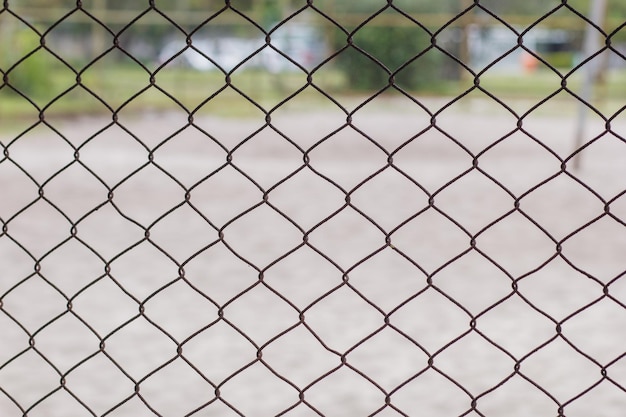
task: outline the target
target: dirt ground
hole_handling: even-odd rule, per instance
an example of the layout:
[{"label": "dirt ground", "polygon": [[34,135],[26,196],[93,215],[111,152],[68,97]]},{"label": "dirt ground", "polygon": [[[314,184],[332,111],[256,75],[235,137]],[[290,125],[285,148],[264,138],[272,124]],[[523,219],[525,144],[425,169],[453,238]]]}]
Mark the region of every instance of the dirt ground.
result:
[{"label": "dirt ground", "polygon": [[[609,132],[600,116],[591,114],[578,171],[571,160],[575,123],[568,109],[537,109],[519,121],[512,113],[487,100],[460,101],[433,116],[407,99],[381,97],[349,116],[337,108],[275,111],[268,126],[263,116],[237,120],[198,114],[189,127],[186,113],[154,113],[109,119],[48,120],[22,135],[5,133],[0,138],[8,156],[0,161],[0,216],[5,231],[0,235],[0,333],[0,414],[5,417],[161,416],[400,416],[553,416],[584,417],[619,417],[626,406],[626,217],[626,121],[620,114],[611,120]],[[422,101],[433,114],[446,103],[443,99]]]}]

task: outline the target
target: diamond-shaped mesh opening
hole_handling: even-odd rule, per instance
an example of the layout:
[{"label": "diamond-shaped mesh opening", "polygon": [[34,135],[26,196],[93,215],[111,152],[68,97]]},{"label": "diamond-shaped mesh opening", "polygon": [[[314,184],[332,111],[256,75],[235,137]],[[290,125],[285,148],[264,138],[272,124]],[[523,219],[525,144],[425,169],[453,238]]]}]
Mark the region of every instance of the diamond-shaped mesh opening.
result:
[{"label": "diamond-shaped mesh opening", "polygon": [[[3,388],[4,394],[11,397],[13,401],[25,409],[29,408],[49,394],[59,389],[60,385],[60,375],[38,354],[33,350],[29,350],[6,364],[0,372],[0,379]],[[12,410],[14,413],[18,410]]]},{"label": "diamond-shaped mesh opening", "polygon": [[[145,235],[138,225],[120,215],[118,211],[110,204],[106,204],[97,208],[97,210],[92,212],[76,226],[77,230],[76,236],[89,248],[107,259],[125,251],[128,248],[138,243],[143,239]],[[103,230],[103,224],[107,225]]]},{"label": "diamond-shaped mesh opening", "polygon": [[606,172],[602,167],[612,167],[613,175],[624,176],[625,166],[620,161],[626,153],[626,144],[623,139],[609,133],[604,134],[600,133],[594,139],[589,141],[584,151],[585,155],[594,155],[589,157],[597,161],[590,165],[588,171],[575,174],[576,178],[584,183],[604,199],[608,200],[625,190],[624,186],[618,182],[611,181]]},{"label": "diamond-shaped mesh opening", "polygon": [[601,367],[577,352],[561,338],[557,338],[521,362],[520,373],[525,378],[561,403],[571,400],[593,386],[603,378],[600,372]]},{"label": "diamond-shaped mesh opening", "polygon": [[[272,186],[299,169],[302,165],[302,153],[280,134],[269,128],[266,128],[255,133],[253,137],[241,144],[232,154],[232,164],[248,176],[254,179],[255,182],[265,189],[271,188]],[[281,160],[281,164],[276,162]]]},{"label": "diamond-shaped mesh opening", "polygon": [[[555,334],[555,326],[554,322],[532,308],[518,296],[506,299],[487,312],[478,319],[476,327],[489,340],[518,358],[522,357],[552,338]],[[505,316],[509,320],[501,320]]]},{"label": "diamond-shaped mesh opening", "polygon": [[184,343],[182,357],[194,365],[201,374],[215,385],[219,385],[247,366],[256,359],[257,349],[247,338],[229,324],[222,320],[213,323],[207,328],[200,331]]},{"label": "diamond-shaped mesh opening", "polygon": [[[37,349],[58,369],[62,372],[67,372],[76,364],[89,357],[98,351],[99,341],[96,335],[85,326],[81,321],[71,314],[65,314],[47,326],[35,336],[35,341]],[[66,337],[60,340],[56,335],[60,333]]]},{"label": "diamond-shaped mesh opening", "polygon": [[9,417],[298,416],[560,416],[620,415],[626,392],[626,262],[626,163],[624,9],[604,1],[531,1],[351,2],[315,1],[138,2],[68,1],[5,2],[0,8],[0,415]]},{"label": "diamond-shaped mesh opening", "polygon": [[344,352],[357,345],[382,326],[382,314],[348,287],[344,286],[330,293],[306,310],[306,321],[308,325],[324,342],[328,348],[335,352]]},{"label": "diamond-shaped mesh opening", "polygon": [[[223,148],[211,138],[194,127],[184,127],[165,140],[154,152],[154,163],[167,174],[175,177],[177,181],[188,187],[195,184],[206,177],[206,173],[220,168],[224,163],[226,153]],[[193,163],[195,169],[190,169]]]},{"label": "diamond-shaped mesh opening", "polygon": [[[309,238],[309,244],[314,248],[327,256],[332,256],[333,260],[342,268],[347,269],[384,247],[384,236],[378,228],[355,210],[350,208],[342,210],[312,232]],[[351,233],[346,236],[337,232],[345,228],[351,229]]]},{"label": "diamond-shaped mesh opening", "polygon": [[[121,107],[129,100],[140,94],[150,86],[149,73],[135,61],[118,49],[113,49],[101,56],[84,69],[81,75],[82,81],[82,85],[103,101],[107,103],[110,108],[117,109]],[[126,94],[117,94],[111,87],[109,78],[104,76],[111,69],[119,72],[119,77],[124,80]]]},{"label": "diamond-shaped mesh opening", "polygon": [[[123,127],[127,119],[135,117],[138,112],[142,112],[145,109],[150,109],[156,112],[166,110],[176,111],[194,107],[198,99],[192,102],[194,98],[186,96],[181,96],[180,100],[175,100],[167,91],[158,88],[152,85],[147,85],[119,106],[117,110],[119,126]],[[159,137],[162,133],[160,132],[159,136],[151,135],[153,140]]]},{"label": "diamond-shaped mesh opening", "polygon": [[505,379],[511,374],[514,361],[489,341],[473,332],[460,339],[437,355],[434,361],[434,366],[442,373],[460,384],[468,391],[474,395],[485,392]]},{"label": "diamond-shaped mesh opening", "polygon": [[[89,407],[94,413],[103,414],[125,400],[133,388],[134,383],[103,354],[97,354],[73,369],[65,377],[65,389],[77,397],[97,397],[97,399],[90,403]],[[101,376],[95,380],[92,376],[96,372]]]},{"label": "diamond-shaped mesh opening", "polygon": [[[353,110],[350,117],[351,124],[358,130],[366,133],[368,138],[372,139],[377,146],[392,154],[395,158],[394,152],[430,127],[432,114],[420,105],[422,100],[416,101],[415,96],[395,95],[378,95],[366,103],[359,103],[358,107]],[[384,112],[380,111],[391,106],[398,109],[393,112]],[[394,126],[394,134],[390,136],[387,126]],[[386,120],[382,123],[378,121],[378,116]]]},{"label": "diamond-shaped mesh opening", "polygon": [[[115,188],[113,201],[118,209],[125,215],[146,227],[160,218],[164,214],[182,203],[184,199],[184,189],[161,170],[149,164],[142,169],[134,172],[132,176]],[[145,194],[146,200],[152,202],[149,205],[143,204],[133,197],[137,194],[138,190]]]},{"label": "diamond-shaped mesh opening", "polygon": [[[176,208],[165,216],[159,219],[155,225],[150,229],[150,240],[155,246],[166,253],[180,263],[187,260],[206,247],[216,242],[217,234],[213,226],[211,225],[195,210],[188,205],[184,204]],[[182,225],[184,227],[175,227]]]},{"label": "diamond-shaped mesh opening", "polygon": [[556,254],[556,245],[542,230],[521,214],[514,212],[488,228],[478,237],[476,246],[482,254],[496,263],[508,273],[516,278],[539,268]]},{"label": "diamond-shaped mesh opening", "polygon": [[177,345],[165,334],[144,318],[140,317],[128,321],[120,328],[107,337],[104,341],[104,351],[109,358],[120,367],[135,381],[139,381],[151,373],[157,368],[173,359],[176,355]]},{"label": "diamond-shaped mesh opening", "polygon": [[[259,277],[258,270],[243,260],[222,243],[215,243],[210,246],[187,261],[184,266],[185,276],[188,282],[215,302],[222,305],[234,298],[257,282]],[[229,277],[225,281],[224,277]]]},{"label": "diamond-shaped mesh opening", "polygon": [[52,178],[45,186],[43,190],[46,199],[73,220],[78,220],[95,208],[103,204],[107,199],[107,189],[95,176],[78,164],[75,163],[70,166],[66,167],[62,172]]},{"label": "diamond-shaped mesh opening", "polygon": [[[498,185],[487,177],[474,170],[461,177],[441,191],[436,198],[436,207],[473,233],[490,224],[509,212],[513,201],[510,195]],[[474,200],[469,200],[458,196],[470,188],[474,194]],[[477,205],[476,200],[481,201]]]},{"label": "diamond-shaped mesh opening", "polygon": [[233,253],[251,264],[259,267],[268,265],[277,259],[287,254],[302,244],[302,234],[285,218],[267,205],[263,204],[246,213],[226,226],[222,232],[224,241]]},{"label": "diamond-shaped mesh opening", "polygon": [[[532,218],[556,239],[560,240],[597,217],[604,209],[602,201],[578,182],[566,175],[561,174],[551,180],[542,184],[523,197],[520,201],[520,207],[522,211]],[[567,217],[561,214],[567,210]]]},{"label": "diamond-shaped mesh opening", "polygon": [[[63,140],[78,151],[78,154],[68,149],[67,152],[72,152],[72,158],[80,163],[82,146],[88,142],[102,130],[111,125],[111,120],[104,119],[98,115],[99,107],[101,111],[105,108],[101,102],[83,89],[75,88],[54,103],[53,107],[47,108],[45,117],[47,125],[53,129]],[[66,106],[71,107],[77,105],[71,101],[75,99],[83,106],[85,113],[73,119],[68,119],[66,114],[63,109]],[[59,111],[52,110],[58,106]]]},{"label": "diamond-shaped mesh opening", "polygon": [[[272,190],[270,196],[272,205],[295,221],[307,231],[334,213],[345,204],[345,194],[333,184],[320,176],[310,169],[302,169]],[[303,205],[298,202],[310,198],[314,199],[316,205]]]},{"label": "diamond-shaped mesh opening", "polygon": [[608,382],[604,381],[587,393],[578,401],[573,402],[566,407],[565,412],[571,416],[583,416],[593,412],[595,404],[602,403],[604,398],[616,396],[620,397],[625,394],[623,388],[614,385]]},{"label": "diamond-shaped mesh opening", "polygon": [[[619,346],[624,342],[624,337],[619,330],[625,325],[626,317],[623,306],[608,299],[603,299],[585,309],[585,311],[570,318],[563,325],[563,334],[583,352],[597,360],[602,364],[609,363],[623,355],[623,348]],[[602,343],[588,343],[592,340],[600,340]],[[610,316],[610,320],[605,319]]]},{"label": "diamond-shaped mesh opening", "polygon": [[[308,156],[310,158],[309,165],[314,171],[344,190],[350,190],[385,166],[387,158],[383,152],[367,137],[354,128],[345,125],[342,129],[325,138],[309,151]],[[350,163],[344,166],[337,164],[337,159],[349,159]]]},{"label": "diamond-shaped mesh opening", "polygon": [[[258,362],[243,370],[219,388],[222,400],[232,405],[241,404],[237,409],[241,414],[253,416],[275,415],[298,403],[298,391],[288,383],[278,378],[262,363]],[[245,397],[251,397],[254,401],[244,401]]]},{"label": "diamond-shaped mesh opening", "polygon": [[346,114],[323,94],[309,86],[305,90],[274,110],[271,114],[271,125],[287,137],[298,137],[297,145],[306,151],[320,140],[345,124],[346,120]]},{"label": "diamond-shaped mesh opening", "polygon": [[241,331],[256,344],[260,346],[271,340],[276,335],[288,329],[298,322],[298,314],[295,310],[271,291],[260,285],[257,285],[239,296],[224,308],[224,318],[233,326]]},{"label": "diamond-shaped mesh opening", "polygon": [[148,151],[137,140],[120,126],[110,124],[89,137],[80,149],[80,161],[87,166],[99,179],[110,187],[112,187],[123,180],[127,176],[144,165],[148,163]]},{"label": "diamond-shaped mesh opening", "polygon": [[[108,266],[109,275],[123,290],[128,292],[131,296],[138,300],[142,301],[146,299],[158,289],[173,281],[179,277],[179,268],[173,260],[153,245],[147,242],[142,242],[114,259]],[[144,268],[138,271],[133,267],[138,263],[144,264]]]},{"label": "diamond-shaped mesh opening", "polygon": [[390,312],[424,288],[426,277],[415,264],[401,254],[388,247],[373,256],[365,262],[360,264],[349,272],[349,283],[361,294],[385,312]]},{"label": "diamond-shaped mesh opening", "polygon": [[398,150],[393,157],[394,164],[400,171],[414,180],[422,188],[427,192],[433,193],[471,168],[472,161],[467,152],[460,147],[444,133],[434,127],[430,126],[425,130],[416,132],[416,137]]},{"label": "diamond-shaped mesh opening", "polygon": [[[370,415],[379,409],[384,401],[384,394],[380,389],[364,378],[356,371],[351,369],[347,366],[341,366],[329,375],[312,385],[305,393],[305,401],[324,415],[337,412],[343,414]],[[361,398],[357,393],[367,393]]]},{"label": "diamond-shaped mesh opening", "polygon": [[31,335],[51,321],[52,321],[67,310],[67,300],[51,285],[36,275],[24,280],[3,295],[3,309],[7,313],[23,327],[28,334]]},{"label": "diamond-shaped mesh opening", "polygon": [[416,369],[416,377],[393,393],[391,400],[394,407],[406,415],[413,415],[437,413],[443,413],[447,415],[463,415],[469,408],[470,396],[456,385],[451,380],[432,368],[425,369]]},{"label": "diamond-shaped mesh opening", "polygon": [[417,209],[427,206],[429,197],[409,179],[394,169],[385,169],[355,190],[351,195],[350,199],[352,204],[385,230],[391,230],[412,216]]},{"label": "diamond-shaped mesh opening", "polygon": [[163,288],[143,304],[145,317],[150,321],[157,324],[164,332],[180,342],[189,336],[202,329],[205,325],[217,319],[217,308],[212,302],[184,281],[180,280]]},{"label": "diamond-shaped mesh opening", "polygon": [[[29,411],[29,414],[36,417],[53,416],[59,415],[57,410],[67,410],[67,412],[77,416],[88,416],[92,414],[92,412],[78,401],[75,397],[65,390],[60,390],[52,396],[49,396]],[[8,411],[11,408],[7,408]]]},{"label": "diamond-shaped mesh opening", "polygon": [[[534,141],[533,138],[517,130],[502,141],[497,143],[480,156],[479,168],[495,179],[498,183],[514,194],[519,195],[548,179],[559,172],[561,163],[558,159],[546,151],[544,147]],[[532,169],[527,171],[526,175],[518,175],[519,171],[528,168],[529,162]],[[525,160],[520,159],[523,154]]]},{"label": "diamond-shaped mesh opening", "polygon": [[370,377],[389,392],[414,376],[417,370],[425,368],[427,364],[428,356],[416,348],[416,343],[400,333],[387,327],[350,352],[347,358],[349,364]]},{"label": "diamond-shaped mesh opening", "polygon": [[190,206],[202,214],[210,222],[217,227],[224,226],[251,208],[262,202],[263,193],[255,184],[231,166],[224,166],[217,170],[208,173],[208,177],[192,188],[190,194]]},{"label": "diamond-shaped mesh opening", "polygon": [[106,277],[95,282],[75,296],[72,300],[73,312],[80,318],[89,324],[90,328],[102,337],[116,330],[119,326],[124,324],[130,319],[136,315],[137,309],[137,304],[116,284],[110,278]]},{"label": "diamond-shaped mesh opening", "polygon": [[36,181],[40,184],[44,182],[56,173],[71,163],[74,158],[72,148],[68,145],[64,139],[48,127],[42,124],[38,124],[14,141],[5,145],[7,150],[4,155],[8,157],[3,163],[7,164],[11,162],[21,169],[27,172]]},{"label": "diamond-shaped mesh opening", "polygon": [[[562,256],[582,272],[588,274],[596,279],[607,283],[614,278],[623,273],[626,268],[620,255],[626,243],[626,227],[621,223],[608,216],[604,216],[580,230],[563,243]],[[596,241],[592,246],[589,241]],[[616,261],[618,256],[621,261]]]},{"label": "diamond-shaped mesh opening", "polygon": [[302,310],[319,299],[342,283],[342,272],[336,265],[308,246],[304,246],[292,252],[277,263],[273,264],[263,272],[264,276],[264,283],[286,298],[291,304]]},{"label": "diamond-shaped mesh opening", "polygon": [[511,293],[511,278],[495,264],[475,251],[470,251],[438,271],[433,277],[433,285],[461,305],[471,313],[476,315],[490,307],[506,297]]},{"label": "diamond-shaped mesh opening", "polygon": [[[416,263],[422,271],[430,273],[435,271],[466,252],[470,249],[468,232],[460,228],[451,220],[432,208],[424,209],[420,208],[417,215],[397,229],[391,238],[393,247]],[[430,239],[420,239],[420,236],[430,236]]]},{"label": "diamond-shaped mesh opening", "polygon": [[[556,321],[561,321],[581,308],[598,299],[603,294],[603,288],[594,280],[582,273],[574,269],[561,258],[557,257],[536,272],[526,275],[517,282],[518,293],[535,308],[544,313]],[[561,302],[554,302],[557,298]]]},{"label": "diamond-shaped mesh opening", "polygon": [[263,359],[275,371],[286,378],[300,388],[305,387],[327,372],[333,369],[338,365],[339,361],[336,355],[330,352],[314,337],[312,333],[303,326],[295,327],[279,338],[274,340],[263,349]]},{"label": "diamond-shaped mesh opening", "polygon": [[[175,416],[182,416],[187,415],[194,410],[212,401],[215,397],[212,386],[181,358],[175,358],[174,360],[164,364],[140,382],[138,395],[146,402],[152,405],[153,409],[160,414],[167,410]],[[165,390],[167,394],[163,395]]]},{"label": "diamond-shaped mesh opening", "polygon": [[540,415],[545,413],[550,414],[555,407],[555,403],[552,399],[531,383],[518,375],[516,375],[507,381],[496,390],[479,399],[477,407],[484,415],[504,415],[503,411],[511,407],[522,414],[529,415]]},{"label": "diamond-shaped mesh opening", "polygon": [[[131,12],[136,15],[132,21],[132,24],[123,26],[117,31],[118,47],[140,64],[152,70],[159,62],[155,63],[153,57],[158,55],[159,46],[169,33],[179,33],[180,28],[165,15],[160,13],[154,9],[148,9],[144,11],[139,10]],[[159,27],[156,36],[150,38],[149,33],[151,25]]]},{"label": "diamond-shaped mesh opening", "polygon": [[[219,115],[229,117],[238,116],[244,118],[253,117],[257,118],[264,114],[266,110],[256,102],[252,100],[246,95],[241,93],[232,85],[228,83],[223,83],[215,93],[204,94],[203,100],[194,111],[194,113],[203,116],[214,116]],[[255,78],[252,72],[252,76],[246,80],[250,85],[257,86],[265,86],[267,80]],[[233,137],[221,138],[219,139],[226,141],[221,143],[228,143]],[[200,127],[204,127],[204,123],[199,123]],[[211,132],[212,128],[206,131]]]},{"label": "diamond-shaped mesh opening", "polygon": [[392,327],[408,337],[424,351],[432,354],[449,344],[469,330],[469,316],[463,310],[444,295],[433,289],[428,289],[420,292],[407,302],[399,306],[390,316],[390,322]]}]

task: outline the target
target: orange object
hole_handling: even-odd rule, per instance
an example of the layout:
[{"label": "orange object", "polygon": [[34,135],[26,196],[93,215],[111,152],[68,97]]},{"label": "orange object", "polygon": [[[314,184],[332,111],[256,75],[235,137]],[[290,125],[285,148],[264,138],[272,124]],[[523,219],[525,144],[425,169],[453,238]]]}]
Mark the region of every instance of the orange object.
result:
[{"label": "orange object", "polygon": [[533,55],[525,51],[524,52],[521,59],[522,65],[522,66],[525,72],[530,73],[534,72],[537,68],[539,63],[538,59]]}]

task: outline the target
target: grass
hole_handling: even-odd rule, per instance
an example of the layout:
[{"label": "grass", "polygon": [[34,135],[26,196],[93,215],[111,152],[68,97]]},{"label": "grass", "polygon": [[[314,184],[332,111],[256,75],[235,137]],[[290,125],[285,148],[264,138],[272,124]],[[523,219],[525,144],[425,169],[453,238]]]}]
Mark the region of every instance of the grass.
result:
[{"label": "grass", "polygon": [[[147,70],[127,59],[131,62],[114,63],[100,62],[77,71],[58,65],[50,67],[46,73],[49,78],[46,90],[29,96],[30,102],[4,85],[0,88],[0,122],[4,129],[19,121],[38,119],[40,110],[47,116],[70,116],[92,114],[130,113],[151,110],[183,109],[188,112],[233,117],[259,116],[280,104],[290,108],[309,109],[332,103],[312,86],[306,87],[306,74],[298,71],[275,74],[255,69],[234,71],[228,84],[224,73],[217,71],[200,71],[178,67],[151,68]],[[497,72],[488,72],[480,77],[480,87],[499,98],[538,101],[560,89],[562,80],[554,71],[542,70],[530,74]],[[626,71],[611,73],[596,92],[599,105],[611,109],[619,109],[626,94]],[[355,94],[347,91],[345,75],[331,68],[323,68],[313,74],[313,83],[339,100],[353,98]],[[420,95],[445,96],[453,97],[471,88],[474,84],[473,78],[459,81],[446,81],[435,84],[429,90],[416,93]],[[574,74],[567,78],[567,87],[574,91],[580,91],[581,74]],[[289,98],[301,88],[305,88],[294,97]],[[151,85],[152,74],[155,80]]]},{"label": "grass", "polygon": [[[191,112],[204,103],[206,99],[215,94],[219,95],[220,106],[215,107],[216,112],[237,115],[251,103],[226,83],[224,74],[218,71],[202,72],[185,69],[175,69],[156,72],[153,85],[150,80],[151,74],[140,67],[112,66],[113,67],[87,69],[84,73],[76,74],[67,69],[56,69],[50,73],[51,87],[46,92],[30,96],[32,103],[5,87],[1,92],[0,115],[12,118],[37,111],[37,107],[53,114],[96,113],[140,108],[147,109],[164,109],[182,107]],[[303,86],[306,80],[296,74],[274,75],[257,71],[248,71],[240,74],[233,74],[230,84],[246,95],[265,106],[270,106]],[[75,80],[80,76],[80,84]],[[213,104],[210,100],[207,105]]]},{"label": "grass", "polygon": [[[546,69],[532,73],[508,74],[501,72],[487,73],[480,77],[482,87],[498,95],[509,97],[536,98],[545,96],[561,88],[561,84],[564,78],[567,89],[577,92],[581,90],[582,76],[580,71],[574,73],[567,77],[568,70],[562,70],[560,76],[554,72]],[[626,71],[611,71],[607,75],[605,80],[598,87],[596,93],[598,99],[623,99],[626,95]]]},{"label": "grass", "polygon": [[[291,72],[272,74],[266,71],[252,69],[235,71],[229,76],[219,71],[198,71],[183,67],[145,68],[131,61],[131,63],[98,64],[77,70],[70,69],[60,64],[54,65],[45,71],[48,80],[47,89],[29,94],[30,103],[6,85],[0,88],[0,116],[15,117],[45,108],[46,114],[96,113],[132,109],[165,109],[181,107],[190,112],[201,106],[208,106],[220,114],[241,116],[244,107],[255,107],[250,101],[255,101],[268,110],[306,85],[306,75],[302,72]],[[321,76],[320,88],[335,91],[343,82],[339,73],[325,71]],[[304,93],[311,97],[314,89],[308,87]],[[219,96],[212,100],[207,100],[215,95]]]}]

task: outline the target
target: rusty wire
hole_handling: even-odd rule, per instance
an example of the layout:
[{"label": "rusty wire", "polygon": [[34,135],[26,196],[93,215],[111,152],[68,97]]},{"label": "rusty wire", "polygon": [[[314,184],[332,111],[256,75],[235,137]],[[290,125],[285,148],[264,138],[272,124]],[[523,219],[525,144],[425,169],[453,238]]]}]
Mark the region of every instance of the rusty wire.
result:
[{"label": "rusty wire", "polygon": [[[571,160],[601,139],[601,134],[564,157],[550,148],[541,137],[525,129],[524,120],[560,93],[582,100],[569,82],[583,66],[606,50],[626,59],[610,42],[620,28],[608,34],[563,0],[522,31],[476,0],[434,30],[390,1],[351,29],[309,0],[283,19],[279,26],[304,12],[313,13],[326,24],[345,34],[346,43],[313,68],[307,68],[271,43],[271,33],[230,0],[191,30],[168,15],[155,0],[119,29],[112,29],[81,1],[43,31],[17,10],[10,1],[5,0],[0,15],[18,20],[40,38],[40,45],[8,68],[2,68],[3,81],[0,89],[17,95],[29,103],[38,120],[2,143],[3,155],[0,164],[18,169],[37,187],[38,196],[13,213],[0,213],[2,228],[0,240],[12,242],[32,262],[30,275],[2,275],[4,292],[0,296],[0,309],[3,319],[18,326],[24,343],[21,348],[1,357],[0,374],[31,353],[41,360],[58,376],[59,385],[42,396],[23,402],[11,384],[0,385],[4,417],[37,415],[38,410],[58,396],[70,396],[84,415],[115,415],[129,403],[140,400],[149,415],[166,415],[143,394],[142,387],[179,358],[205,383],[205,398],[200,398],[193,409],[184,408],[185,415],[207,415],[218,404],[232,415],[247,415],[224,391],[231,381],[260,363],[269,373],[269,377],[283,380],[295,393],[296,401],[274,414],[287,415],[295,409],[304,410],[306,415],[336,415],[320,409],[309,397],[309,393],[342,370],[349,369],[377,390],[381,401],[368,415],[412,415],[393,400],[409,385],[433,372],[465,395],[465,408],[453,415],[488,415],[481,407],[482,401],[517,377],[525,381],[553,404],[553,415],[566,416],[569,408],[603,383],[620,392],[622,405],[626,396],[626,385],[612,371],[626,354],[625,350],[607,362],[591,356],[569,339],[561,328],[575,316],[606,300],[625,310],[624,300],[612,294],[626,270],[607,281],[595,277],[562,252],[563,245],[590,226],[608,218],[625,227],[624,220],[611,212],[611,207],[626,191],[605,199],[571,169]],[[231,69],[220,69],[224,76],[223,87],[193,108],[182,102],[176,94],[161,87],[157,75],[188,48],[194,49],[194,34],[226,13],[235,14],[266,38],[266,46],[297,67],[304,81],[303,86],[270,108],[258,102],[233,79],[243,62]],[[552,16],[565,9],[600,32],[606,43],[597,53],[579,62],[568,73],[562,73],[524,43],[525,35]],[[562,79],[559,88],[521,113],[481,84],[481,77],[508,55],[521,48]],[[522,201],[557,177],[571,179],[602,205],[604,211],[565,236],[559,236],[524,210]],[[519,290],[519,285],[530,275],[540,270],[557,258],[596,284],[602,294],[564,318],[551,316]],[[481,158],[516,132],[521,132],[559,162],[561,169],[519,194],[482,167]],[[478,72],[438,42],[441,34],[478,10],[518,36],[517,45]],[[423,28],[431,38],[430,45],[400,68],[390,70],[352,40],[360,29],[385,12],[394,12],[413,25]],[[478,90],[515,118],[509,133],[476,153],[460,136],[452,136],[437,119],[459,100]],[[307,321],[308,314],[328,298],[345,289],[354,293],[379,315],[380,326],[344,351],[329,346],[321,331]],[[429,114],[430,125],[396,148],[387,148],[352,121],[361,108],[389,91],[398,93]],[[479,245],[481,237],[512,215],[520,215],[553,244],[554,251],[531,271],[520,275],[503,266]],[[438,109],[432,109],[411,93],[395,83],[396,73],[433,49],[458,64],[471,85]],[[264,265],[247,258],[228,239],[228,228],[260,207],[268,208],[300,232],[302,242]],[[387,163],[350,189],[316,166],[314,153],[345,128],[354,129],[386,155]],[[471,164],[440,187],[429,190],[395,161],[403,149],[429,132],[438,131],[470,158]],[[511,291],[476,313],[438,285],[438,274],[471,252],[482,257],[501,273]],[[597,368],[597,378],[586,382],[583,389],[568,398],[559,397],[523,371],[526,360],[556,341],[563,341]],[[356,49],[382,67],[389,74],[389,83],[365,98],[353,111],[343,105],[333,92],[316,83],[316,76],[348,49]],[[477,230],[461,223],[437,203],[439,196],[466,176],[479,172],[510,197],[510,209]],[[300,144],[297,137],[287,135],[272,123],[275,112],[307,88],[314,89],[343,112],[346,123],[310,146]],[[431,271],[393,241],[404,226],[432,211],[452,222],[466,239],[466,248]],[[353,201],[353,196],[383,171],[398,173],[427,195],[428,203],[393,228],[387,227]],[[529,310],[543,315],[554,327],[554,335],[523,354],[514,354],[481,330],[480,321],[513,297],[519,297]],[[338,275],[335,285],[303,307],[264,279],[268,271],[302,248],[307,248],[332,265]],[[367,345],[369,341],[391,329],[427,357],[426,366],[416,366],[405,379],[388,388],[351,362],[351,353]],[[349,278],[382,251],[390,249],[411,264],[423,285],[418,291],[406,294],[392,309],[379,306]],[[225,151],[220,165],[191,187],[154,161],[155,151],[189,127],[195,127]],[[130,183],[142,168],[153,165],[184,189],[185,199],[160,214],[148,227],[127,215],[117,202],[116,193],[124,183]],[[272,191],[306,169],[342,193],[344,204],[313,226],[301,225],[272,200]],[[395,323],[394,316],[426,293],[438,293],[441,303],[449,304],[466,314],[467,327],[455,337],[432,350]],[[438,359],[468,336],[477,336],[510,360],[510,373],[488,388],[477,390],[466,386],[438,364]],[[196,111],[226,89],[234,91],[263,114],[264,125],[231,148],[196,123]],[[233,263],[242,263],[253,270],[258,279],[223,302],[199,290],[187,275],[186,268],[203,251],[223,244],[233,255]],[[305,329],[324,349],[336,358],[336,365],[303,384],[294,382],[277,370],[264,353],[275,342],[296,329]],[[144,142],[141,132],[133,131],[118,119],[119,113],[148,89],[157,89],[188,116],[188,124],[154,147]],[[132,376],[107,348],[111,339],[139,319],[144,319],[173,342],[170,358],[139,377]],[[300,167],[268,187],[238,165],[237,151],[263,129],[270,128],[296,149],[302,161]],[[316,231],[348,209],[358,213],[364,222],[381,232],[380,246],[347,267],[310,239]],[[255,353],[221,379],[213,380],[185,356],[185,348],[198,336],[223,324],[244,338]],[[228,314],[228,307],[257,287],[265,287],[298,315],[298,321],[262,342],[247,334]],[[186,285],[217,311],[213,320],[182,339],[145,313],[146,305],[175,285]],[[112,184],[81,158],[81,150],[110,127],[118,127],[145,149],[148,155],[142,166]],[[258,189],[263,197],[220,225],[193,203],[195,188],[228,168],[238,173]],[[119,40],[141,17],[158,15],[186,37],[187,46],[154,70],[128,52]],[[149,80],[145,88],[118,104],[110,103],[82,81],[84,73],[112,52],[121,53],[144,70]],[[176,265],[178,276],[145,296],[135,294],[114,276],[112,264],[146,242]],[[74,89],[81,89],[102,104],[112,121],[76,146],[47,118],[47,111]],[[43,104],[10,82],[20,63],[43,49],[75,74],[75,84]],[[114,39],[103,52],[81,68],[76,68],[47,44],[48,34],[65,21],[78,16],[105,31]],[[119,402],[98,410],[65,382],[76,370],[103,355],[133,386]],[[30,174],[13,155],[13,150],[30,131],[42,126],[51,130],[73,149],[74,159],[43,181]],[[102,275],[70,294],[48,279],[42,263],[69,242],[77,242],[100,259],[103,266]],[[107,281],[116,284],[136,305],[138,313],[105,334],[74,310],[82,295]],[[73,165],[80,165],[106,189],[107,199],[76,218],[65,213],[61,204],[46,194],[46,185]],[[153,229],[183,206],[202,217],[216,237],[196,253],[182,258],[168,252],[168,247],[153,238]],[[67,314],[75,317],[98,341],[91,354],[63,369],[36,342],[39,336]],[[12,235],[12,225],[32,207],[43,200],[69,223],[68,235],[41,256]],[[131,245],[117,247],[111,256],[102,253],[80,235],[82,224],[102,208],[109,208],[141,230],[144,237]],[[36,280],[44,282],[51,290],[64,298],[67,308],[33,329],[20,321],[8,302],[20,288]],[[622,111],[608,116],[588,102],[583,103],[606,122],[606,130],[623,142],[624,138],[611,129],[611,123]],[[256,50],[246,60],[253,59],[261,50]]]}]

